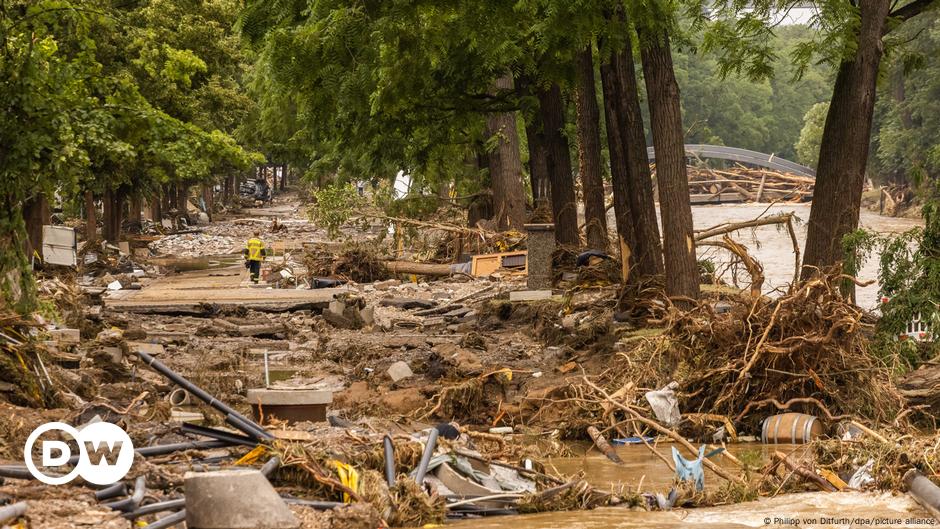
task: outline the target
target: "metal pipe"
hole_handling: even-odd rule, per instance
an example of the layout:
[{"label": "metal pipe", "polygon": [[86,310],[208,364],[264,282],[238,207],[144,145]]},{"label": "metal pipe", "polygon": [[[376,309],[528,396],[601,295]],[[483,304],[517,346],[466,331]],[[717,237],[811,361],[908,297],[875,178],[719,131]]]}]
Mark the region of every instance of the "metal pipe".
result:
[{"label": "metal pipe", "polygon": [[415,480],[419,485],[422,485],[432,456],[437,443],[438,435],[439,435],[437,429],[431,429],[428,438],[422,457],[416,471]]},{"label": "metal pipe", "polygon": [[144,527],[143,529],[167,529],[185,521],[186,517],[186,513],[185,509],[156,521]]},{"label": "metal pipe", "polygon": [[123,516],[128,519],[135,519],[146,515],[169,511],[174,511],[185,506],[185,498],[164,501],[143,506],[134,511],[124,514]]},{"label": "metal pipe", "polygon": [[232,443],[247,446],[254,447],[258,444],[251,438],[222,430],[189,423],[182,423],[179,430],[184,433],[188,433],[212,438],[216,440],[226,441]]},{"label": "metal pipe", "polygon": [[16,519],[24,515],[28,508],[28,503],[24,501],[3,507],[0,507],[0,524]]},{"label": "metal pipe", "polygon": [[128,512],[136,509],[144,498],[146,491],[146,480],[144,476],[140,476],[135,481],[134,490],[131,496],[123,500],[102,504],[106,507],[124,512]]},{"label": "metal pipe", "polygon": [[267,479],[279,468],[281,464],[281,460],[277,455],[271,458],[261,467],[260,471]]},{"label": "metal pipe", "polygon": [[387,483],[389,487],[394,487],[396,477],[395,468],[395,454],[393,441],[389,435],[385,435],[383,440],[385,461],[385,474]]},{"label": "metal pipe", "polygon": [[127,488],[125,482],[119,482],[115,484],[95,492],[94,496],[97,501],[101,501],[125,495],[127,494]]},{"label": "metal pipe", "polygon": [[273,436],[261,427],[246,417],[243,416],[233,409],[224,403],[216,399],[210,394],[170,369],[165,365],[148,354],[142,351],[136,351],[137,356],[146,364],[179,386],[186,390],[191,394],[222,413],[228,417],[235,416],[238,420],[253,426],[256,431],[246,431],[241,428],[238,428],[250,436],[254,436],[254,434],[261,433],[261,438],[266,439],[273,439]]}]

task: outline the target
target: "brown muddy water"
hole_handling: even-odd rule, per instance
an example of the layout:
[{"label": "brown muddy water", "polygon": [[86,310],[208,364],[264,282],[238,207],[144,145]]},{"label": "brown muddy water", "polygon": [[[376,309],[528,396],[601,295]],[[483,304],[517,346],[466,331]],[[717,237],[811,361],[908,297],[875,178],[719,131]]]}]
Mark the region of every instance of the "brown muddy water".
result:
[{"label": "brown muddy water", "polygon": [[[785,289],[793,279],[794,269],[793,245],[785,227],[766,226],[740,231],[732,235],[736,241],[747,246],[749,253],[763,265],[766,278],[763,288],[765,293],[772,294],[774,289]],[[773,214],[792,212],[798,220],[795,225],[797,239],[802,253],[804,247],[811,204],[798,203],[773,205],[763,204],[733,204],[692,206],[694,229],[703,229],[725,223],[742,222],[756,218],[763,213],[765,217]],[[861,228],[883,234],[900,233],[922,225],[919,219],[885,217],[863,209],[860,218]],[[878,287],[877,283],[870,286],[857,288],[857,303],[863,308],[872,310],[877,308],[879,300]],[[860,270],[859,280],[877,280],[879,255],[876,251]],[[712,258],[718,261],[729,261],[729,256],[724,250],[703,247],[698,250],[699,258]],[[731,284],[733,274],[727,273],[721,278]],[[741,270],[739,278],[749,281],[746,271]]]},{"label": "brown muddy water", "polygon": [[[682,527],[733,528],[789,527],[794,528],[928,527],[939,525],[908,496],[901,494],[848,492],[836,493],[813,493],[789,494],[738,504],[706,508],[651,512],[612,507],[586,511],[558,512],[474,519],[452,523],[447,526],[462,529],[491,529],[501,528],[524,529],[670,529]],[[616,450],[626,464],[617,465],[586,445],[579,445],[580,449],[588,451],[581,456],[551,459],[547,465],[565,474],[575,474],[582,470],[587,481],[602,489],[623,485],[630,489],[648,492],[666,492],[672,483],[673,472],[643,445],[617,446]],[[729,451],[740,459],[757,464],[767,461],[776,449],[798,459],[806,448],[795,445],[766,445],[755,443],[729,445]],[[706,469],[706,487],[718,486],[722,480]],[[656,447],[659,452],[671,460],[671,444],[661,444]],[[720,455],[713,460],[726,468],[734,465]]]}]

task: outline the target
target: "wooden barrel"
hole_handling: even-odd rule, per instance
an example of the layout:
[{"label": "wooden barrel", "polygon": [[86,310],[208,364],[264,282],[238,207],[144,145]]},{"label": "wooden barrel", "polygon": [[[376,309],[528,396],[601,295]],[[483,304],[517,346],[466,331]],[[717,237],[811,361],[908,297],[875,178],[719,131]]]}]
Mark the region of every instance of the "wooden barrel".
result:
[{"label": "wooden barrel", "polygon": [[823,423],[816,417],[811,415],[798,413],[785,413],[772,416],[764,420],[762,428],[761,439],[763,443],[782,444],[800,444],[807,443],[823,434],[825,429]]}]

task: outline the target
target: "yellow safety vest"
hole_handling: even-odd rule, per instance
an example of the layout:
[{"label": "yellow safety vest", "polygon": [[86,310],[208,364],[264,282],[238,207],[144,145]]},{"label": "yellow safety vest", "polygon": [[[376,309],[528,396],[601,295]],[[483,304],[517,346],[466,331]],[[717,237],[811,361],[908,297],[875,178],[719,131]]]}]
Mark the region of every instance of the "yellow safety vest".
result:
[{"label": "yellow safety vest", "polygon": [[248,261],[262,261],[263,257],[264,243],[260,239],[252,238],[247,241],[246,246],[247,251],[248,249]]}]

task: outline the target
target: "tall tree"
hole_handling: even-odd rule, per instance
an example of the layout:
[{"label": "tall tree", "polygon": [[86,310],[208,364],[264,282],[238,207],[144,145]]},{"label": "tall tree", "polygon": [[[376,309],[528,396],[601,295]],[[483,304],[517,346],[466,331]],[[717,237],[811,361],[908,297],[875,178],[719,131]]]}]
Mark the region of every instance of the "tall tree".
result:
[{"label": "tall tree", "polygon": [[[616,138],[609,137],[609,141],[620,141],[622,157],[618,157],[617,163],[620,167],[616,176],[623,179],[622,184],[615,184],[615,201],[628,201],[635,236],[630,249],[633,255],[637,274],[641,276],[659,275],[664,272],[662,250],[650,169],[646,149],[646,139],[640,104],[630,29],[621,10],[609,16],[612,30],[624,36],[621,43],[612,42],[609,57],[609,66],[601,73],[610,79],[605,81],[605,105],[609,105],[608,118],[617,122]],[[612,154],[611,159],[613,175],[614,158]],[[612,132],[608,125],[608,136]],[[630,243],[628,238],[624,237],[625,242]]]},{"label": "tall tree", "polygon": [[699,275],[697,265],[684,145],[684,135],[678,86],[673,68],[669,35],[666,29],[648,23],[637,25],[645,80],[650,111],[651,128],[656,156],[657,179],[664,235],[664,248],[666,283],[666,292],[672,296],[679,296],[695,299],[699,298]]},{"label": "tall tree", "polygon": [[547,87],[538,89],[539,113],[544,129],[548,174],[551,190],[551,202],[555,226],[555,236],[557,244],[573,247],[579,246],[579,235],[576,197],[575,196],[569,145],[564,133],[565,121],[565,108],[560,87],[555,82]]},{"label": "tall tree", "polygon": [[[522,180],[522,168],[515,112],[494,112],[486,116],[486,130],[489,137],[488,141],[496,145],[490,145],[489,165],[497,228],[503,230],[511,228],[520,231],[525,220],[525,198]],[[494,91],[509,93],[513,91],[512,76],[506,73],[494,82]]]},{"label": "tall tree", "polygon": [[576,58],[577,89],[575,94],[579,153],[579,177],[581,181],[584,205],[585,226],[587,244],[589,248],[606,251],[608,244],[604,186],[601,165],[601,151],[599,122],[600,118],[596,94],[592,46],[590,43]]},{"label": "tall tree", "polygon": [[857,228],[868,155],[879,67],[884,49],[882,38],[886,31],[891,4],[890,0],[860,0],[857,7],[860,20],[855,36],[855,52],[848,55],[840,62],[821,142],[813,201],[809,219],[802,277],[806,279],[818,270],[843,261],[843,237]]}]

